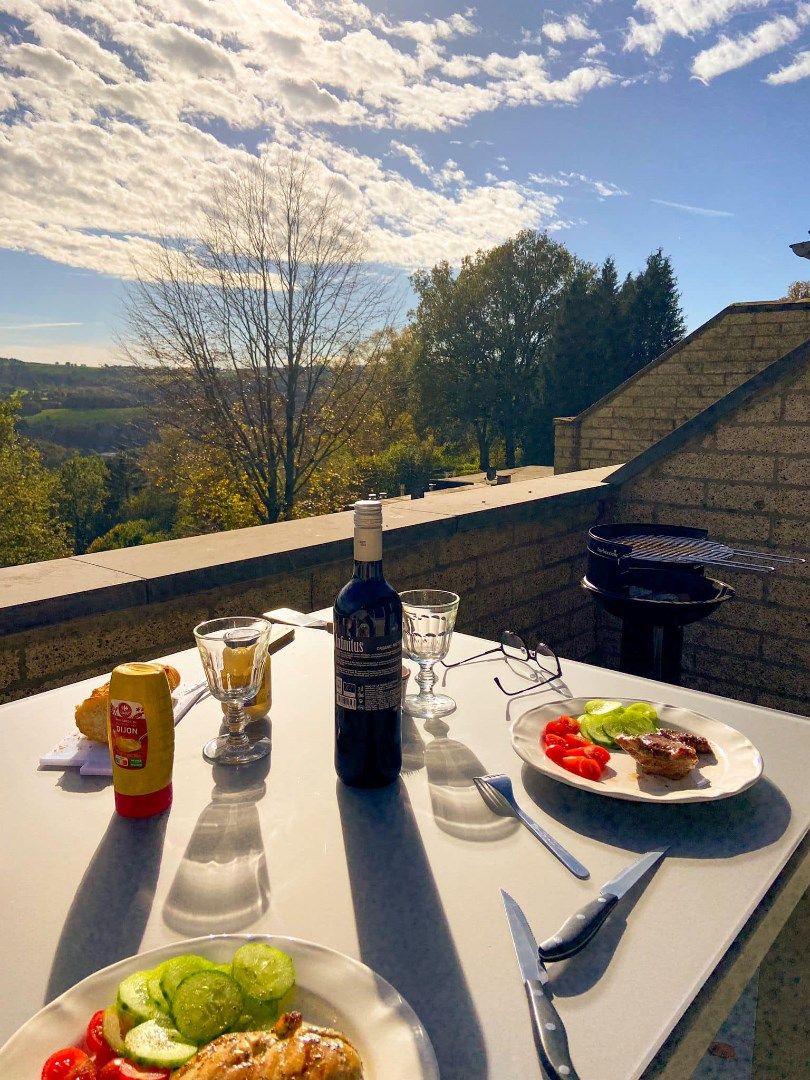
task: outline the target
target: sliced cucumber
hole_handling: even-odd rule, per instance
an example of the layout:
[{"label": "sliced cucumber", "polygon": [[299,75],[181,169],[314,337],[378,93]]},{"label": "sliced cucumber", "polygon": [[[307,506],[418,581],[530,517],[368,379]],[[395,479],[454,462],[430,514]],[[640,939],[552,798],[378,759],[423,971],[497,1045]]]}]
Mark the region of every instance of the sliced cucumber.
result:
[{"label": "sliced cucumber", "polygon": [[245,996],[243,1011],[237,1022],[233,1025],[232,1030],[248,1031],[261,1030],[269,1030],[274,1026],[280,1014],[279,1002],[275,1000],[265,1003],[259,1002]]},{"label": "sliced cucumber", "polygon": [[613,700],[594,700],[585,704],[586,711],[590,716],[603,718],[609,715],[624,710],[621,702]]},{"label": "sliced cucumber", "polygon": [[184,954],[164,962],[161,966],[160,981],[162,992],[171,1005],[177,989],[184,979],[193,973],[202,970],[211,969],[215,967],[214,963],[200,956],[193,954]]},{"label": "sliced cucumber", "polygon": [[267,1002],[281,997],[291,989],[295,982],[295,969],[291,957],[281,951],[261,942],[250,942],[238,949],[232,959],[232,974],[244,994],[260,1002]]},{"label": "sliced cucumber", "polygon": [[149,973],[149,977],[147,981],[147,986],[150,997],[160,1010],[167,1013],[170,1011],[170,1004],[163,991],[161,985],[161,980],[162,972],[160,966]]},{"label": "sliced cucumber", "polygon": [[125,1047],[125,1035],[130,1026],[127,1022],[122,1022],[122,1018],[117,1007],[113,1005],[104,1010],[102,1028],[104,1038],[116,1054],[123,1054]]},{"label": "sliced cucumber", "polygon": [[655,709],[651,704],[644,702],[636,702],[626,707],[625,712],[625,716],[639,716],[652,722],[657,727],[659,718]]},{"label": "sliced cucumber", "polygon": [[605,703],[604,699],[592,699],[594,700],[587,701],[585,705],[585,712],[589,714],[602,707]]},{"label": "sliced cucumber", "polygon": [[140,1064],[157,1066],[170,1069],[177,1069],[197,1053],[198,1046],[182,1040],[179,1032],[165,1026],[154,1020],[149,1020],[129,1030],[124,1040],[125,1054]]},{"label": "sliced cucumber", "polygon": [[603,729],[604,733],[612,739],[622,735],[635,736],[651,733],[657,731],[657,726],[653,721],[639,715],[630,715],[626,712],[616,719],[611,719],[604,722]]},{"label": "sliced cucumber", "polygon": [[197,1043],[205,1043],[221,1034],[237,1023],[244,1010],[244,998],[239,986],[230,976],[220,971],[211,969],[198,971],[187,976],[176,990],[172,1004],[172,1012],[178,1030],[182,1036]]},{"label": "sliced cucumber", "polygon": [[118,987],[116,1006],[126,1017],[138,1024],[148,1020],[156,1019],[166,1014],[153,1000],[149,991],[149,980],[152,971],[140,971],[133,974],[122,981]]}]

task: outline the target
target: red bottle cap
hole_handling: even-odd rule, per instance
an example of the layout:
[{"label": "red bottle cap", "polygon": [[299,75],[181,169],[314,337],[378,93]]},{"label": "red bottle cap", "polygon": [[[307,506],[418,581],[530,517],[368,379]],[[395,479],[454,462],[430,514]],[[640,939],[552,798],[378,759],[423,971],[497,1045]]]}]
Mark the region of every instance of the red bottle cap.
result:
[{"label": "red bottle cap", "polygon": [[141,795],[128,795],[115,791],[115,809],[121,816],[132,818],[144,818],[163,812],[171,806],[172,800],[172,785],[170,782],[167,786],[154,792]]}]

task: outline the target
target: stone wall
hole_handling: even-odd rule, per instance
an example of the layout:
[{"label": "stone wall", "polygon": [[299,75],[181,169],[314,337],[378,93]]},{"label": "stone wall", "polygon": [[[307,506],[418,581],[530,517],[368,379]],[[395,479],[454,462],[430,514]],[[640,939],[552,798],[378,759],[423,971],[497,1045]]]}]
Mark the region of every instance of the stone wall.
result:
[{"label": "stone wall", "polygon": [[555,473],[559,473],[627,462],[783,355],[810,338],[810,302],[747,303],[731,305],[578,417],[555,419]]},{"label": "stone wall", "polygon": [[[193,646],[192,628],[198,621],[223,614],[256,613],[282,606],[307,611],[329,606],[352,569],[352,514],[346,513],[0,570],[0,702],[110,671],[117,662],[154,657]],[[566,657],[585,658],[595,650],[595,612],[581,588],[587,527],[601,519],[611,490],[601,483],[605,469],[570,477],[535,479],[498,487],[479,487],[384,505],[386,575],[397,589],[431,586],[449,588],[461,594],[458,629],[497,638],[506,627],[549,642]]]},{"label": "stone wall", "polygon": [[[622,489],[612,511],[615,521],[669,523],[708,528],[711,538],[734,546],[808,558],[808,534],[810,530],[810,342],[773,385],[765,385],[746,401],[701,427],[675,450],[664,449],[656,460],[642,469],[634,462],[611,477]],[[746,573],[729,569],[705,570],[736,588],[737,596],[704,622],[685,628],[684,684],[698,689],[800,714],[810,714],[808,695],[810,584],[807,565],[793,565],[772,574]],[[597,624],[601,659],[615,667],[618,655],[618,621],[601,613]]]}]

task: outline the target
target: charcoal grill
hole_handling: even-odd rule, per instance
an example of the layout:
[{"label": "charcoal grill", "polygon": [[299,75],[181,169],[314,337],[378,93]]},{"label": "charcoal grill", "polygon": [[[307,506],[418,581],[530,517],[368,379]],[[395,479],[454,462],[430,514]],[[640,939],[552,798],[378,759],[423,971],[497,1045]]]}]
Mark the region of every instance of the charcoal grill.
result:
[{"label": "charcoal grill", "polygon": [[705,575],[704,565],[768,573],[787,563],[804,561],[769,553],[735,548],[709,539],[708,530],[679,526],[635,523],[593,526],[588,533],[587,574],[581,583],[599,605],[622,621],[620,667],[624,672],[680,684],[683,626],[703,619],[735,595],[733,587]]}]

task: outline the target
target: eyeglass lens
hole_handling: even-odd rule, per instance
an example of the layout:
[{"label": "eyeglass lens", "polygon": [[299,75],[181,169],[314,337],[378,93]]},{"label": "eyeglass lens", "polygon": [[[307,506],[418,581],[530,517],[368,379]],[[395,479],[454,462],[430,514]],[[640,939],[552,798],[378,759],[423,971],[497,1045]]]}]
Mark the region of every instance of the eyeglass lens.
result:
[{"label": "eyeglass lens", "polygon": [[506,631],[501,634],[501,646],[505,655],[510,659],[524,661],[528,660],[529,652],[522,638],[514,632]]}]

